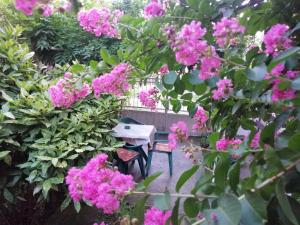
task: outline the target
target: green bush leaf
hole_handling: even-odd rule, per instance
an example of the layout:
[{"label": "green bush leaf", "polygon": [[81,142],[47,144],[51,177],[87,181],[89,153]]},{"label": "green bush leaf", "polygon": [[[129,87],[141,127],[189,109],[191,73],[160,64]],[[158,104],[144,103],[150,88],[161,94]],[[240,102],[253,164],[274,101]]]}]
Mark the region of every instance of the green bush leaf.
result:
[{"label": "green bush leaf", "polygon": [[148,198],[149,197],[148,195],[144,197],[143,198],[138,200],[135,204],[135,206],[133,212],[133,218],[134,218],[138,219],[138,223],[136,224],[141,225],[145,224],[144,223],[145,206]]},{"label": "green bush leaf", "polygon": [[155,207],[161,210],[169,210],[171,208],[171,204],[170,200],[171,200],[170,194],[169,192],[165,192],[163,195],[155,196],[154,201],[154,207]]},{"label": "green bush leaf", "polygon": [[219,188],[219,189],[223,191],[227,181],[227,173],[230,167],[230,163],[229,159],[227,155],[221,157],[219,161],[217,163],[215,171],[215,180],[216,184]]},{"label": "green bush leaf", "polygon": [[300,52],[300,47],[294,47],[290,48],[284,51],[274,58],[273,59],[269,65],[268,68],[269,72],[273,68],[280,63],[293,56],[299,52]]},{"label": "green bush leaf", "polygon": [[193,218],[197,216],[199,212],[199,203],[197,199],[195,198],[187,198],[184,203],[184,211],[187,216]]},{"label": "green bush leaf", "polygon": [[261,65],[256,66],[250,69],[247,69],[246,72],[246,76],[251,80],[255,81],[259,81],[263,80],[265,76],[267,73],[267,68],[265,64],[261,64]]},{"label": "green bush leaf", "polygon": [[237,190],[237,189],[240,179],[240,163],[239,162],[235,163],[230,169],[229,172],[228,176],[229,174],[229,183],[231,188],[235,193]]},{"label": "green bush leaf", "polygon": [[300,77],[296,78],[298,79],[293,80],[291,84],[291,88],[293,88],[295,90],[300,90]]},{"label": "green bush leaf", "polygon": [[189,77],[189,82],[194,85],[196,85],[204,83],[204,81],[199,78],[199,70],[194,70],[188,75]]},{"label": "green bush leaf", "polygon": [[200,166],[196,165],[194,166],[190,169],[186,171],[183,173],[182,174],[178,180],[176,184],[176,191],[179,192],[182,186],[194,175],[199,168],[199,167]]},{"label": "green bush leaf", "polygon": [[81,206],[80,202],[75,202],[74,200],[73,204],[74,202],[74,207],[77,213],[79,213],[81,208]]},{"label": "green bush leaf", "polygon": [[0,159],[4,158],[6,156],[11,152],[7,150],[3,151],[0,151]]},{"label": "green bush leaf", "polygon": [[164,83],[168,85],[174,85],[174,84],[176,80],[178,75],[177,75],[175,71],[170,71],[169,73],[164,75],[163,78]]},{"label": "green bush leaf", "polygon": [[150,176],[149,176],[142,181],[137,185],[136,190],[143,190],[147,188],[148,188],[149,185],[163,173],[161,172],[157,172],[155,173]]}]

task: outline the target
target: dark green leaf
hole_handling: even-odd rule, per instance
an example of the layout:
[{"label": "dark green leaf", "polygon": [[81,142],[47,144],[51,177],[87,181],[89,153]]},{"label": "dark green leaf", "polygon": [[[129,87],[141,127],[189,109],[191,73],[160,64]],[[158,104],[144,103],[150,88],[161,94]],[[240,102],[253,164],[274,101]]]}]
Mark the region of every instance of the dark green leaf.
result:
[{"label": "dark green leaf", "polygon": [[197,199],[195,198],[187,198],[184,203],[184,211],[187,216],[193,218],[197,216],[199,212],[199,203]]},{"label": "dark green leaf", "polygon": [[12,203],[14,202],[14,197],[12,193],[6,188],[4,188],[3,194],[5,199],[9,202]]},{"label": "dark green leaf", "polygon": [[229,173],[229,183],[231,188],[235,193],[237,190],[237,189],[240,179],[240,163],[238,162],[236,163],[230,168]]},{"label": "dark green leaf", "polygon": [[196,165],[194,166],[190,169],[186,171],[183,173],[182,174],[178,180],[176,184],[176,191],[179,192],[182,186],[195,174],[199,167],[200,166]]},{"label": "dark green leaf", "polygon": [[290,48],[284,51],[274,58],[273,59],[268,67],[268,70],[271,71],[271,69],[275,67],[278,64],[284,61],[290,57],[291,57],[296,54],[300,51],[300,47],[293,47],[291,48]]},{"label": "dark green leaf", "polygon": [[135,206],[133,212],[133,218],[136,218],[138,221],[137,225],[143,225],[144,223],[145,206],[148,198],[150,196],[146,196],[138,200],[135,204]]},{"label": "dark green leaf", "polygon": [[229,159],[227,155],[224,155],[226,156],[220,158],[220,159],[217,163],[217,165],[215,171],[215,180],[216,184],[219,188],[220,190],[224,190],[227,180],[227,174],[230,167],[230,163]]}]

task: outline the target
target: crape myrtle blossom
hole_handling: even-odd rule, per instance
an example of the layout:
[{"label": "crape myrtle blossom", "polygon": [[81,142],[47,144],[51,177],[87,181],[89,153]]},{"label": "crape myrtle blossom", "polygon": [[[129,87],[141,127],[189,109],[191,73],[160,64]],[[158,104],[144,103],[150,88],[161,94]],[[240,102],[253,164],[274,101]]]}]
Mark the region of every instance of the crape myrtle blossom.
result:
[{"label": "crape myrtle blossom", "polygon": [[94,96],[97,98],[103,93],[109,94],[113,94],[117,96],[122,96],[129,88],[129,83],[127,82],[127,78],[129,74],[130,70],[130,69],[129,65],[125,63],[121,63],[114,67],[114,69],[109,73],[104,74],[99,77],[95,78],[92,82],[92,86],[94,91]]},{"label": "crape myrtle blossom", "polygon": [[177,34],[176,33],[174,51],[175,51],[176,61],[184,65],[188,66],[196,64],[199,60],[201,56],[205,51],[207,48],[207,43],[205,40],[201,40],[205,34],[206,33],[206,29],[201,27],[201,22],[197,21],[193,21],[189,24],[185,24]]},{"label": "crape myrtle blossom", "polygon": [[271,72],[265,75],[265,79],[274,79],[269,82],[272,84],[272,101],[275,102],[282,100],[290,100],[295,98],[296,96],[296,91],[289,87],[282,89],[279,86],[281,82],[282,82],[280,78],[289,79],[294,79],[298,76],[299,71],[286,70],[284,64],[277,64],[271,71]]},{"label": "crape myrtle blossom", "polygon": [[164,10],[162,5],[156,0],[151,0],[151,2],[145,6],[144,11],[145,18],[149,18],[163,16],[165,14],[165,10]]},{"label": "crape myrtle blossom", "polygon": [[151,109],[151,110],[155,110],[156,109],[156,105],[158,101],[157,95],[159,92],[159,91],[155,86],[147,91],[141,91],[138,96],[139,99],[142,104],[143,105]]},{"label": "crape myrtle blossom", "polygon": [[158,70],[158,74],[162,75],[165,74],[169,73],[169,68],[167,64],[165,64]]},{"label": "crape myrtle blossom", "polygon": [[177,141],[178,141],[182,142],[187,140],[188,138],[188,129],[186,123],[182,121],[179,121],[179,122],[172,124],[172,126],[170,128],[171,132],[168,136],[168,145],[171,150],[175,149],[177,145]]},{"label": "crape myrtle blossom", "polygon": [[101,8],[93,8],[89,10],[85,11],[80,11],[77,16],[77,20],[78,20],[80,25],[84,30],[93,34],[98,37],[103,35],[105,36],[112,37],[116,37],[115,38],[119,36],[118,32],[116,28],[117,24],[118,23],[120,18],[123,14],[123,12],[116,10],[111,11],[109,8],[103,7]]},{"label": "crape myrtle blossom", "polygon": [[218,69],[219,69],[221,65],[221,61],[213,46],[208,46],[206,52],[207,52],[205,56],[201,58],[201,64],[200,68],[199,77],[202,81],[203,80],[209,79],[215,76],[218,76]]},{"label": "crape myrtle blossom", "polygon": [[220,80],[216,83],[217,89],[212,91],[213,95],[212,98],[215,100],[219,100],[223,98],[225,98],[232,94],[233,90],[233,85],[231,80],[225,78]]},{"label": "crape myrtle blossom", "polygon": [[264,36],[263,41],[265,45],[265,52],[274,56],[278,55],[278,53],[291,47],[292,45],[292,41],[286,35],[287,31],[289,30],[289,26],[288,26],[284,24],[277,24],[273,26],[272,26],[269,30]]},{"label": "crape myrtle blossom", "polygon": [[238,22],[236,18],[229,18],[223,17],[220,21],[212,25],[214,30],[213,35],[215,38],[218,45],[223,48],[229,45],[236,45],[237,41],[237,36],[244,33],[245,31],[245,27],[241,26]]},{"label": "crape myrtle blossom", "polygon": [[49,5],[42,5],[41,8],[40,8],[42,12],[42,16],[47,17],[51,16],[52,15],[54,11],[53,6]]},{"label": "crape myrtle blossom", "polygon": [[148,209],[145,214],[144,219],[144,225],[165,225],[167,221],[171,216],[171,211],[165,211],[165,212],[153,207],[149,209]]},{"label": "crape myrtle blossom", "polygon": [[193,117],[193,118],[195,122],[195,123],[192,128],[194,130],[198,130],[203,128],[207,125],[204,124],[206,123],[208,119],[207,112],[202,108],[204,107],[198,106],[197,110]]},{"label": "crape myrtle blossom", "polygon": [[75,88],[75,83],[71,80],[72,78],[72,73],[67,72],[66,74],[65,72],[64,78],[59,80],[56,84],[56,85],[51,86],[48,91],[50,95],[50,97],[52,104],[56,107],[60,107],[69,108],[77,101],[86,97],[91,91],[90,86],[86,83],[84,83],[80,89]]},{"label": "crape myrtle blossom", "polygon": [[82,199],[88,201],[96,207],[103,210],[104,214],[112,214],[118,210],[120,206],[120,200],[124,197],[126,193],[134,188],[134,181],[132,175],[125,175],[119,172],[120,171],[113,170],[107,167],[106,164],[108,157],[106,154],[99,154],[93,158],[81,169],[76,168],[72,168],[68,171],[68,175],[66,177],[66,183],[68,186],[69,193],[71,197],[74,201],[79,201]]},{"label": "crape myrtle blossom", "polygon": [[21,11],[26,15],[28,16],[33,14],[33,11],[36,6],[38,2],[37,0],[16,0],[15,2],[15,6],[17,10]]},{"label": "crape myrtle blossom", "polygon": [[260,147],[259,146],[260,139],[261,131],[258,131],[254,136],[250,144],[250,147],[255,149],[256,148]]},{"label": "crape myrtle blossom", "polygon": [[224,151],[228,150],[228,148],[234,149],[234,150],[238,149],[241,144],[243,143],[242,140],[241,140],[237,138],[230,139],[224,138],[221,139],[216,142],[216,147],[217,151]]}]

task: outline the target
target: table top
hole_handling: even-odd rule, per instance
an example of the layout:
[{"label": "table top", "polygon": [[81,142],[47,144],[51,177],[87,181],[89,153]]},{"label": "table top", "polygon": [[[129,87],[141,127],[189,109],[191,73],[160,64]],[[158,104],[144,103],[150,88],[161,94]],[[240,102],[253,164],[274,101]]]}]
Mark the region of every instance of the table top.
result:
[{"label": "table top", "polygon": [[[111,130],[115,131],[113,132],[113,136],[125,139],[135,139],[140,140],[140,143],[144,142],[143,144],[149,143],[152,144],[154,140],[154,135],[156,131],[156,130],[155,126],[151,125],[128,124],[123,123],[120,123]],[[127,126],[129,126],[129,129],[126,129]]]}]

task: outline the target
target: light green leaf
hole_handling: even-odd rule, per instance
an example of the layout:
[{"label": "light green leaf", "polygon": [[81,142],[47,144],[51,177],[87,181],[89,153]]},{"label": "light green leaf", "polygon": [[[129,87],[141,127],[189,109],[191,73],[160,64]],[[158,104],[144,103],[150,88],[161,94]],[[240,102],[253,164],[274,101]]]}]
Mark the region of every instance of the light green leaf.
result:
[{"label": "light green leaf", "polygon": [[168,85],[174,85],[174,84],[176,80],[178,75],[177,75],[175,71],[170,71],[169,73],[164,75],[163,78],[164,83]]},{"label": "light green leaf", "polygon": [[267,73],[267,68],[265,64],[261,64],[261,65],[256,66],[251,69],[247,69],[246,72],[246,76],[251,80],[255,81],[259,81],[263,80],[265,76]]},{"label": "light green leaf", "polygon": [[0,159],[4,158],[6,156],[11,152],[7,150],[3,151],[0,151]]}]

